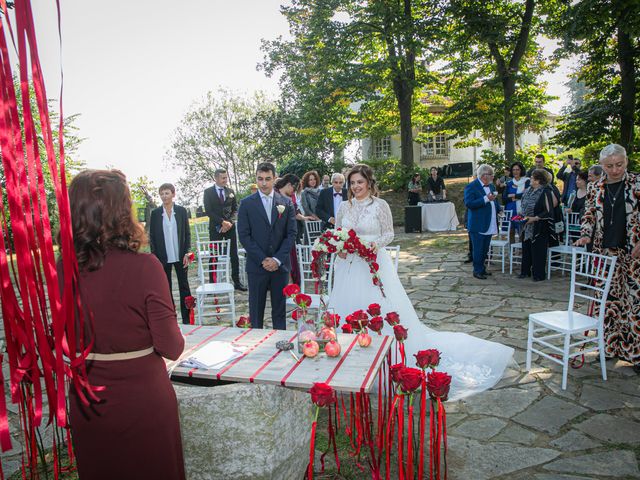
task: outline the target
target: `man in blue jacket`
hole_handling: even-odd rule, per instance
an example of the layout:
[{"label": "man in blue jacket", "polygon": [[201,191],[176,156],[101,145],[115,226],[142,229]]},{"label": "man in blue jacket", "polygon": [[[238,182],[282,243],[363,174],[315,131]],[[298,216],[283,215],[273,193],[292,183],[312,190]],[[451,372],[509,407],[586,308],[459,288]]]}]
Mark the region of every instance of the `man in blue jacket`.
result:
[{"label": "man in blue jacket", "polygon": [[490,165],[480,165],[477,170],[477,178],[465,187],[464,194],[464,203],[468,209],[467,228],[471,237],[473,252],[473,277],[485,280],[490,273],[486,271],[485,262],[488,252],[492,236],[497,233],[497,215],[501,208],[498,203],[496,189],[493,183],[494,171]]}]

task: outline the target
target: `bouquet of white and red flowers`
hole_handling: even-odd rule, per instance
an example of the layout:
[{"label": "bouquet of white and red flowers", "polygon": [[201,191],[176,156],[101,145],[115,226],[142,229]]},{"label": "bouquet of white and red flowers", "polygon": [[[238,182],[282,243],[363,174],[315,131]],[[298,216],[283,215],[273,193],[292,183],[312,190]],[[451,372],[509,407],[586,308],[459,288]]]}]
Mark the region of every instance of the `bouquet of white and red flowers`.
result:
[{"label": "bouquet of white and red flowers", "polygon": [[372,277],[373,284],[379,287],[383,297],[385,296],[383,286],[378,273],[379,267],[377,260],[377,251],[374,244],[362,242],[353,229],[345,230],[339,228],[325,231],[321,236],[316,239],[312,249],[312,254],[313,258],[311,267],[313,275],[317,280],[317,293],[322,293],[322,284],[321,280],[325,273],[329,260],[331,254],[337,254],[341,253],[356,254],[362,258],[368,264]]}]

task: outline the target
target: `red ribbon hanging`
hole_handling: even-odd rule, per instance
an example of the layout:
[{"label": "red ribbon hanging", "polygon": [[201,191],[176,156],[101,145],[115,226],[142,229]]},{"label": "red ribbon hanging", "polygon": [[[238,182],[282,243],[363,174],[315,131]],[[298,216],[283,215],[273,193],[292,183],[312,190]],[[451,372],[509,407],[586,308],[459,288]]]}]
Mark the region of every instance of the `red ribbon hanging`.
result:
[{"label": "red ribbon hanging", "polygon": [[420,404],[419,445],[419,453],[418,474],[418,478],[422,480],[424,473],[424,441],[425,431],[426,409],[426,374],[422,377],[421,392]]},{"label": "red ribbon hanging", "polygon": [[[307,470],[307,479],[312,480],[313,478],[313,467],[315,452],[315,439],[317,423],[316,419],[312,424],[311,433],[310,449],[309,458],[309,462]],[[315,417],[317,418],[317,412]]]}]

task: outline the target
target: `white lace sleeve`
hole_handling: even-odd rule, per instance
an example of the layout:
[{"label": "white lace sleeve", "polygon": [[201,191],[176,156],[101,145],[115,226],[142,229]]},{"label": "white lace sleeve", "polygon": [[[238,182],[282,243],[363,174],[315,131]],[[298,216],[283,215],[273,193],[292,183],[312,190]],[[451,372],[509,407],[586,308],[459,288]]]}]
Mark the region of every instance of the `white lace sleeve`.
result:
[{"label": "white lace sleeve", "polygon": [[341,201],[335,220],[335,228],[341,228],[342,226],[342,222],[345,214],[347,201],[343,201],[342,203]]},{"label": "white lace sleeve", "polygon": [[377,216],[381,231],[380,235],[375,242],[379,250],[387,246],[393,240],[394,236],[393,221],[390,207],[386,201],[379,199],[378,200]]}]

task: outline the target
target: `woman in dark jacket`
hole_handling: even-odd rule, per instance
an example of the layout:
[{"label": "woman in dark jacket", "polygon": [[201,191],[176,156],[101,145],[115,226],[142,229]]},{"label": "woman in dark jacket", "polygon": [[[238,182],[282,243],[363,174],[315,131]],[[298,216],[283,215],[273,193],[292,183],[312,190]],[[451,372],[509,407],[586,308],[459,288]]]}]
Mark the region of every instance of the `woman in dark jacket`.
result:
[{"label": "woman in dark jacket", "polygon": [[520,278],[532,276],[534,281],[540,281],[545,279],[545,270],[547,259],[547,252],[553,219],[553,211],[557,203],[554,193],[549,187],[549,174],[540,168],[532,172],[530,188],[525,192],[522,198],[522,210],[525,221],[523,243],[523,253]]}]

